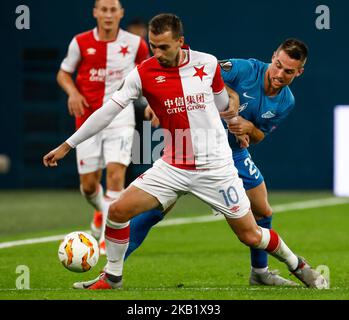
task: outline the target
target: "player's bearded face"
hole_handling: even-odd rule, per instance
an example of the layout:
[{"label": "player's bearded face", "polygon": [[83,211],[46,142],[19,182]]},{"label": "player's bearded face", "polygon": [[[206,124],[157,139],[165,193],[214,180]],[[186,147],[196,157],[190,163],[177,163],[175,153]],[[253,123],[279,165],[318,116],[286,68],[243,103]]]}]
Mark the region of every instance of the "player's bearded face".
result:
[{"label": "player's bearded face", "polygon": [[124,11],[120,4],[118,0],[100,0],[96,3],[96,7],[93,10],[93,16],[96,18],[98,27],[108,31],[118,29],[120,21],[124,15]]},{"label": "player's bearded face", "polygon": [[161,34],[157,35],[153,34],[150,30],[149,35],[149,39],[150,47],[155,57],[161,66],[166,67],[174,67],[179,65],[180,55],[180,49],[184,42],[184,37],[177,38],[179,39],[173,38],[172,31],[167,31]]},{"label": "player's bearded face", "polygon": [[285,86],[289,85],[294,79],[296,77],[300,76],[304,71],[303,67],[303,63],[299,60],[293,59],[286,54],[283,50],[274,53],[271,64],[269,65],[268,72],[268,81],[271,87],[275,89],[280,89]]}]

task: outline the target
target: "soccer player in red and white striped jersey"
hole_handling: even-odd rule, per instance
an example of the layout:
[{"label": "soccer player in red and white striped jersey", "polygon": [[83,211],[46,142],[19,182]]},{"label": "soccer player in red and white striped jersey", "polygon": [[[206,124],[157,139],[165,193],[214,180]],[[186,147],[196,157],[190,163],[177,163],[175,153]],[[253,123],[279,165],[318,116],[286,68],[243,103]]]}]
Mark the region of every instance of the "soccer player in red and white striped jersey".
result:
[{"label": "soccer player in red and white striped jersey", "polygon": [[[75,36],[70,43],[67,55],[63,61],[57,76],[58,83],[68,95],[68,108],[71,115],[75,116],[77,129],[84,123],[86,119],[108,101],[124,79],[135,66],[149,57],[149,50],[145,40],[120,28],[119,24],[125,12],[119,0],[96,0],[93,15],[97,22],[97,27]],[[77,164],[80,177],[80,191],[95,209],[95,216],[91,226],[92,233],[98,239],[101,235],[100,243],[101,253],[104,248],[103,222],[102,213],[105,201],[117,199],[124,187],[126,169],[131,160],[131,152],[135,123],[133,105],[130,101],[130,106],[121,114],[117,116],[105,129],[84,142],[77,149]],[[100,183],[102,169],[106,167],[107,171],[105,199],[103,189]],[[76,71],[76,78],[74,83],[73,75]]]},{"label": "soccer player in red and white striped jersey", "polygon": [[45,155],[43,159],[45,166],[54,166],[74,147],[103,128],[133,100],[143,93],[156,113],[165,132],[165,148],[163,157],[155,162],[153,166],[132,183],[125,191],[119,200],[112,203],[109,209],[107,224],[105,232],[108,261],[103,273],[96,279],[90,281],[74,283],[73,288],[97,290],[119,288],[122,284],[124,256],[128,246],[130,232],[129,219],[151,208],[161,207],[164,211],[169,210],[181,195],[191,193],[225,216],[226,220],[241,242],[248,246],[265,250],[286,264],[291,272],[308,286],[316,288],[323,288],[327,286],[326,280],[306,263],[304,259],[295,255],[275,231],[258,226],[250,209],[250,204],[232,159],[228,141],[220,116],[228,122],[235,116],[230,110],[229,99],[221,77],[217,59],[211,55],[193,50],[184,45],[182,23],[177,16],[170,14],[160,14],[152,19],[150,23],[149,40],[154,56],[141,64],[127,76],[123,85],[104,106],[88,119],[84,125],[72,136],[57,148]]}]

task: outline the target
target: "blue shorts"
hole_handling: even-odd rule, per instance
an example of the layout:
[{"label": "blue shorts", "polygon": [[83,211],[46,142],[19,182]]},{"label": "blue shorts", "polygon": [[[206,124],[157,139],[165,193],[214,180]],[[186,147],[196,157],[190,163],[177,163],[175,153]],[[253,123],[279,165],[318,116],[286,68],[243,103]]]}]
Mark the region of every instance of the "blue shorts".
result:
[{"label": "blue shorts", "polygon": [[233,157],[234,163],[238,171],[239,176],[243,181],[243,185],[246,191],[247,190],[254,188],[260,185],[264,180],[264,179],[260,171],[253,161],[250,154],[247,149],[240,150],[233,151]]}]

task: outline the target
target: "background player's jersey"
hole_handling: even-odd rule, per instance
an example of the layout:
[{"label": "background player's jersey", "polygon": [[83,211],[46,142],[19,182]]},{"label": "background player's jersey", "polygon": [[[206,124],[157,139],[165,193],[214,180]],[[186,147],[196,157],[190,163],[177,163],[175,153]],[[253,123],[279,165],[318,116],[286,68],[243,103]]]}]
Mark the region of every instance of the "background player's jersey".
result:
[{"label": "background player's jersey", "polygon": [[[97,27],[95,29],[82,33],[74,37],[69,46],[68,52],[66,57],[61,64],[61,69],[72,74],[77,70],[76,85],[79,91],[86,99],[91,108],[85,108],[85,115],[76,118],[76,127],[79,128],[82,124],[92,113],[103,105],[108,100],[121,84],[126,75],[138,64],[149,57],[149,52],[146,42],[138,36],[132,34],[119,28],[117,38],[113,41],[100,41],[98,36]],[[135,124],[133,106],[116,117],[108,127],[134,126]]]},{"label": "background player's jersey", "polygon": [[[268,67],[268,64],[255,59],[228,59],[220,62],[222,70],[222,75],[225,83],[239,94],[240,102],[239,114],[245,119],[250,121],[259,129],[267,135],[277,128],[279,124],[290,112],[294,108],[295,100],[293,94],[288,86],[282,88],[278,95],[271,97],[264,94],[264,79],[265,73]],[[229,144],[233,150],[237,150],[241,148],[236,141],[233,134],[229,134]]]},{"label": "background player's jersey", "polygon": [[226,133],[223,126],[216,106],[214,102],[214,93],[220,93],[225,88],[220,72],[220,68],[215,57],[211,55],[191,50],[186,46],[182,48],[188,52],[188,61],[178,67],[163,68],[154,57],[143,62],[128,75],[122,88],[113,95],[112,99],[125,108],[128,103],[142,92],[157,115],[163,129],[165,144],[163,160],[176,167],[190,170],[212,168],[225,165],[231,161],[231,150],[229,146]]}]

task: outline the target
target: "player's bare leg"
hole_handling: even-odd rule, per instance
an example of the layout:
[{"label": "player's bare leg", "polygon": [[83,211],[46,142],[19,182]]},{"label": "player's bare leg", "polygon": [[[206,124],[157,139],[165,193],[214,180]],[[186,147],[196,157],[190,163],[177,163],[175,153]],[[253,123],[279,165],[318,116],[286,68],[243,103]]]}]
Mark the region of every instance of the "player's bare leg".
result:
[{"label": "player's bare leg", "polygon": [[259,227],[256,223],[251,211],[241,218],[233,219],[226,217],[227,222],[238,237],[240,241],[248,246],[264,250],[286,264],[291,272],[308,287],[320,289],[327,288],[327,282],[323,276],[313,269],[310,266],[304,259],[294,254],[275,231]]},{"label": "player's bare leg", "polygon": [[104,269],[105,273],[102,273],[98,278],[91,281],[74,283],[73,287],[79,289],[89,289],[93,290],[100,289],[112,289],[121,287],[122,283],[122,276],[124,257],[128,246],[130,233],[129,220],[133,217],[143,212],[160,206],[160,202],[155,197],[136,187],[131,185],[123,192],[119,200],[112,202],[109,208],[105,232],[107,259],[107,264]]},{"label": "player's bare leg", "polygon": [[97,171],[89,173],[84,174],[80,174],[80,190],[82,195],[83,195],[90,205],[92,205],[95,210],[93,219],[91,223],[91,232],[94,237],[98,240],[100,238],[102,230],[103,216],[102,212],[104,205],[104,193],[102,185],[100,183],[102,174],[102,170],[97,170]]},{"label": "player's bare leg", "polygon": [[[250,248],[251,254],[251,270],[249,282],[252,285],[290,286],[298,285],[296,283],[278,275],[278,270],[270,271],[268,268],[268,254],[263,250],[252,248]],[[264,180],[261,184],[254,188],[245,191],[251,203],[251,209],[258,225],[271,230],[272,210],[268,200],[268,195]]]},{"label": "player's bare leg", "polygon": [[106,172],[106,182],[105,203],[102,212],[101,235],[99,241],[100,255],[105,255],[106,254],[104,233],[106,221],[108,213],[109,204],[114,201],[119,199],[120,196],[124,189],[125,182],[125,178],[127,167],[120,163],[114,163],[110,162],[112,163],[107,163]]}]

